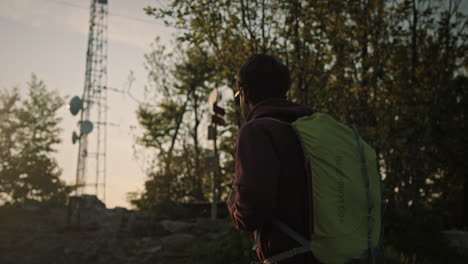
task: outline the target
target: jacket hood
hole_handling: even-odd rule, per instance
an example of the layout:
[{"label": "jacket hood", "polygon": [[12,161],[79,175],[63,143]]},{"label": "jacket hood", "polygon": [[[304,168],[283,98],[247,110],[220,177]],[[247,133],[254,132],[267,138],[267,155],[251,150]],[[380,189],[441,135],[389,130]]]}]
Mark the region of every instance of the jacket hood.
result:
[{"label": "jacket hood", "polygon": [[293,122],[297,119],[304,116],[311,115],[313,112],[311,108],[307,106],[293,102],[288,99],[280,98],[271,98],[262,101],[258,103],[251,109],[246,118],[246,122],[259,118],[266,117],[276,118],[288,122]]}]

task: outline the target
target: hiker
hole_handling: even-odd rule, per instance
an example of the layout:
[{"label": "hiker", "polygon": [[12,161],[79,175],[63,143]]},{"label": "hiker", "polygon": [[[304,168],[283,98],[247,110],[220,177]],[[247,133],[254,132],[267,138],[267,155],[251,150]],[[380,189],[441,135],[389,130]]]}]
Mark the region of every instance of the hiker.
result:
[{"label": "hiker", "polygon": [[[309,229],[311,217],[309,211],[308,175],[302,150],[297,137],[288,125],[264,117],[269,117],[290,123],[301,117],[313,114],[312,110],[306,106],[291,102],[286,98],[286,94],[291,85],[291,81],[288,68],[274,57],[269,55],[262,54],[251,56],[238,72],[237,80],[238,98],[245,121],[238,134],[234,186],[234,190],[230,197],[228,204],[234,224],[237,229],[254,233],[254,238],[258,245],[256,250],[258,257],[262,262],[267,258],[299,246],[297,242],[271,224],[274,216],[301,234],[309,240]],[[312,253],[308,252],[294,256],[278,263],[285,264],[313,263]]]},{"label": "hiker", "polygon": [[375,257],[381,244],[381,190],[376,153],[360,136],[357,128],[348,126],[323,113],[315,113],[308,107],[292,102],[285,97],[291,83],[288,68],[272,56],[264,54],[251,56],[238,72],[237,81],[237,95],[245,122],[238,134],[234,186],[227,203],[236,229],[254,233],[255,247],[260,263],[297,264],[313,263],[334,264],[375,263]]}]

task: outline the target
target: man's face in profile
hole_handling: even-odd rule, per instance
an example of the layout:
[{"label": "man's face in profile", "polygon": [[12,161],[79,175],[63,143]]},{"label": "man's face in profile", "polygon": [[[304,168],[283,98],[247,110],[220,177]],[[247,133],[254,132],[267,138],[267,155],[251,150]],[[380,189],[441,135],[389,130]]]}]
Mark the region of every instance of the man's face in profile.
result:
[{"label": "man's face in profile", "polygon": [[247,103],[247,99],[241,91],[240,96],[240,104],[242,113],[244,117],[244,119],[247,118],[248,113],[249,113],[251,108],[249,103]]},{"label": "man's face in profile", "polygon": [[236,87],[238,92],[239,93],[235,96],[238,97],[239,102],[242,114],[244,118],[245,119],[250,111],[251,108],[249,102],[248,104],[247,99],[239,86],[239,84],[240,83],[236,82]]}]

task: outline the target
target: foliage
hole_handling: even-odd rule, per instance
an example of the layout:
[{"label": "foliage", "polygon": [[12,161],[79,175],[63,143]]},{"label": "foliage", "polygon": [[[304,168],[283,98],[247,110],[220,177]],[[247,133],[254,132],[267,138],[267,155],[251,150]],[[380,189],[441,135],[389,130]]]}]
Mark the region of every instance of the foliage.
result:
[{"label": "foliage", "polygon": [[[161,203],[172,204],[176,202],[206,202],[211,183],[209,174],[205,169],[204,156],[210,152],[202,143],[201,132],[201,125],[207,111],[206,99],[213,86],[206,81],[214,76],[214,69],[204,64],[207,54],[200,53],[192,49],[186,49],[178,47],[179,54],[167,53],[164,48],[157,40],[150,53],[145,56],[146,61],[145,65],[149,73],[149,85],[146,89],[148,100],[139,107],[137,114],[139,122],[145,132],[136,140],[139,145],[154,151],[155,161],[148,170],[149,179],[145,182],[145,190],[138,199],[134,200],[133,204],[140,208],[154,208]],[[177,55],[177,60],[172,62]]]},{"label": "foliage", "polygon": [[243,233],[239,232],[230,225],[226,226],[219,238],[213,240],[206,237],[205,235],[198,238],[191,250],[191,257],[192,255],[191,263],[202,263],[206,264],[227,263],[237,264],[238,263],[248,263],[252,259],[251,246],[251,242],[247,233]]},{"label": "foliage", "polygon": [[434,213],[429,210],[424,212],[415,212],[411,215],[402,213],[391,215],[385,219],[386,223],[384,232],[383,251],[380,257],[384,260],[383,263],[416,263],[420,264],[445,263],[466,263],[466,257],[458,253],[453,248],[449,248],[444,237],[440,232],[443,227],[443,217],[438,215],[429,217],[423,217]]},{"label": "foliage", "polygon": [[[442,208],[447,225],[457,225],[461,201],[464,175],[467,168],[463,159],[467,143],[463,134],[466,129],[466,104],[468,52],[467,18],[460,10],[460,0],[428,1],[416,0],[394,1],[288,1],[239,0],[203,1],[170,1],[167,7],[147,7],[145,12],[179,29],[179,41],[207,56],[204,64],[216,69],[216,81],[218,86],[230,91],[234,88],[235,72],[250,54],[264,52],[279,56],[289,67],[294,81],[289,96],[299,102],[309,105],[317,111],[326,112],[349,124],[356,124],[367,141],[376,148],[385,185],[388,212],[402,211],[409,213],[416,208]],[[220,144],[226,158],[221,166],[227,175],[225,185],[232,180],[234,144],[236,132],[241,122],[238,109],[228,103],[228,124]],[[456,202],[449,207],[448,200]]]},{"label": "foliage", "polygon": [[27,96],[22,96],[16,88],[10,89],[3,89],[0,94],[0,198],[2,202],[16,205],[29,203],[34,201],[52,205],[64,205],[68,194],[72,191],[71,187],[66,185],[60,180],[61,170],[51,155],[55,151],[54,146],[60,142],[60,135],[61,129],[58,125],[61,120],[57,115],[57,111],[63,104],[63,99],[54,92],[47,90],[45,84],[32,74]]}]

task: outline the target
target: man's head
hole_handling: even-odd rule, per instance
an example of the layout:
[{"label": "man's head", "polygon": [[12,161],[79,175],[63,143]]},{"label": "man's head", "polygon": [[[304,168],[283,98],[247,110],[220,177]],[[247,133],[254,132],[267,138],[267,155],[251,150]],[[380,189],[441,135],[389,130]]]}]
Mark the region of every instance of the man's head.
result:
[{"label": "man's head", "polygon": [[240,101],[243,114],[246,116],[252,106],[263,100],[270,98],[285,98],[286,94],[290,87],[291,83],[290,75],[287,66],[283,64],[273,56],[265,54],[257,54],[251,56],[247,61],[240,69],[237,75],[237,82],[236,84],[240,93]]}]

